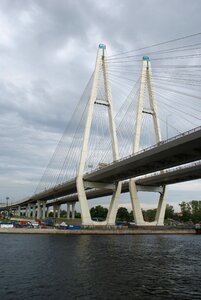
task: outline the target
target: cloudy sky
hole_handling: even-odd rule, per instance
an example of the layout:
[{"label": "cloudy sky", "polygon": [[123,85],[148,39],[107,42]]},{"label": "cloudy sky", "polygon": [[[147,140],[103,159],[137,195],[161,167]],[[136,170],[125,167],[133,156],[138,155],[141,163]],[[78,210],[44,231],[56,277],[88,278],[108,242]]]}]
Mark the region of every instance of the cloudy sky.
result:
[{"label": "cloudy sky", "polygon": [[[24,197],[34,192],[38,182],[64,130],[72,112],[93,70],[98,43],[106,43],[109,55],[153,44],[198,32],[201,27],[200,15],[201,5],[200,0],[176,0],[172,1],[156,0],[104,0],[100,1],[80,0],[0,0],[0,7],[0,142],[0,202],[5,202],[5,197],[9,196],[11,201]],[[182,200],[201,199],[201,189],[200,180],[169,187],[168,202],[172,204]],[[154,204],[147,198],[143,198],[148,207]],[[127,203],[129,198],[124,196],[124,202]]]}]

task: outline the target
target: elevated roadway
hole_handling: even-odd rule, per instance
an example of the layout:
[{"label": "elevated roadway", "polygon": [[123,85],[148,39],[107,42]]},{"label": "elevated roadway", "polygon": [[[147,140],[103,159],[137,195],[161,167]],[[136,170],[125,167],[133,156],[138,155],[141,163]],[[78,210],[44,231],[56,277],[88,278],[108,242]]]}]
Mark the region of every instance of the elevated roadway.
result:
[{"label": "elevated roadway", "polygon": [[[185,133],[176,137],[160,143],[133,155],[114,162],[104,168],[98,169],[84,175],[84,180],[90,182],[110,183],[114,183],[120,180],[124,180],[169,168],[195,161],[201,159],[201,126],[191,131]],[[29,201],[45,200],[49,200],[76,193],[76,177],[73,180],[57,186],[53,188],[33,196]]]},{"label": "elevated roadway", "polygon": [[[187,166],[165,172],[162,174],[155,175],[155,174],[142,178],[136,180],[136,182],[138,186],[149,187],[156,187],[164,185],[168,185],[192,180],[201,179],[201,162],[190,166]],[[93,189],[86,192],[88,200],[101,197],[108,196],[112,195],[113,191],[110,189]],[[47,203],[47,206],[52,206],[54,202],[55,203],[59,204],[63,204],[67,202],[73,202],[78,201],[78,197],[77,194],[72,194],[74,195],[67,196],[60,199],[51,201],[52,202]],[[129,192],[129,188],[128,181],[123,183],[122,188],[122,193],[124,193]]]},{"label": "elevated roadway", "polygon": [[[166,171],[161,174],[153,174],[136,180],[137,186],[150,187],[156,187],[164,185],[168,185],[192,180],[201,179],[201,162],[191,165],[183,166],[179,168],[171,170]],[[112,195],[113,191],[110,189],[91,189],[86,192],[88,200],[106,196]],[[54,199],[51,201],[47,202],[46,207],[51,206],[55,204],[64,204],[67,202],[75,202],[79,200],[76,192],[75,194],[69,195],[58,199]],[[128,180],[122,184],[122,193],[130,192],[129,191]],[[11,208],[17,208],[17,204],[13,204]],[[2,206],[0,209],[8,209]],[[26,205],[26,203],[23,204]]]},{"label": "elevated roadway", "polygon": [[[84,180],[91,183],[95,182],[101,183],[112,184],[118,181],[123,181],[135,177],[166,169],[188,163],[196,161],[201,159],[201,126],[173,138],[169,139],[135,154],[114,162],[100,169],[93,170],[93,171],[84,175]],[[76,178],[72,179],[72,180],[54,187],[46,190],[31,197],[18,202],[16,205],[25,205],[28,203],[36,203],[37,200],[46,201],[76,193]],[[168,179],[166,178],[167,174],[164,173],[164,177],[160,181],[167,185]],[[147,178],[146,185],[152,184]]]}]

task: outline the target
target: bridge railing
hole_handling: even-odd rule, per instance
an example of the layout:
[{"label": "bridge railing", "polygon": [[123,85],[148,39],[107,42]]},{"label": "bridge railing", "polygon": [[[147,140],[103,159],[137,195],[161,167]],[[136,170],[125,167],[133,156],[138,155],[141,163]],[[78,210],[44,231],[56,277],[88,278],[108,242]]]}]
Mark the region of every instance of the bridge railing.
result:
[{"label": "bridge railing", "polygon": [[[167,174],[172,172],[175,171],[187,169],[190,167],[193,167],[201,165],[201,161],[200,160],[198,161],[193,163],[189,163],[181,166],[175,167],[168,169],[163,170],[163,174]],[[141,180],[142,179],[149,178],[154,176],[161,175],[161,171],[157,171],[157,172],[150,173],[145,175],[143,175],[137,178]]]}]

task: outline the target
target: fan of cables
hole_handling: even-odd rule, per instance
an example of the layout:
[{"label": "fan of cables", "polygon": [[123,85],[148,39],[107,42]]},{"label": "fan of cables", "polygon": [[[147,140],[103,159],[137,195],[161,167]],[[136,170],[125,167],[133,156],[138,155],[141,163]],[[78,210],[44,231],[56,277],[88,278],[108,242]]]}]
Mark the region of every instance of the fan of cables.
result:
[{"label": "fan of cables", "polygon": [[[157,105],[157,113],[160,125],[162,139],[167,139],[190,129],[200,126],[201,114],[201,33],[200,33],[156,44],[150,46],[119,53],[107,57],[106,61],[108,65],[108,73],[109,83],[111,87],[117,132],[117,136],[119,153],[120,158],[132,154],[135,132],[136,115],[140,89],[140,82],[143,56],[148,55],[151,63],[152,77],[152,86]],[[91,90],[93,79],[92,75],[80,100],[52,157],[35,192],[39,192],[72,179],[76,177],[79,163],[83,140],[84,130],[87,114],[88,102],[91,94]],[[86,172],[105,165],[113,161],[111,135],[108,114],[107,99],[105,89],[102,70],[101,71],[96,102],[94,108],[85,167]],[[143,113],[142,120],[140,146],[140,150],[156,143],[152,115]],[[149,111],[150,108],[149,96],[146,86],[144,101],[144,108]]]}]

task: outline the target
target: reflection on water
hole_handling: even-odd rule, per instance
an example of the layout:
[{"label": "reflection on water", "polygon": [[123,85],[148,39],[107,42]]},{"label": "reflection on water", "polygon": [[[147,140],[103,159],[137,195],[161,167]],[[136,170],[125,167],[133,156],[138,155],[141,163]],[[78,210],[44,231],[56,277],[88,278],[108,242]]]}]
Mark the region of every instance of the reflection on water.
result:
[{"label": "reflection on water", "polygon": [[4,300],[39,299],[57,300],[70,299],[154,299],[201,299],[201,235],[180,235],[120,236],[68,236],[34,235],[0,235],[0,299]]}]

